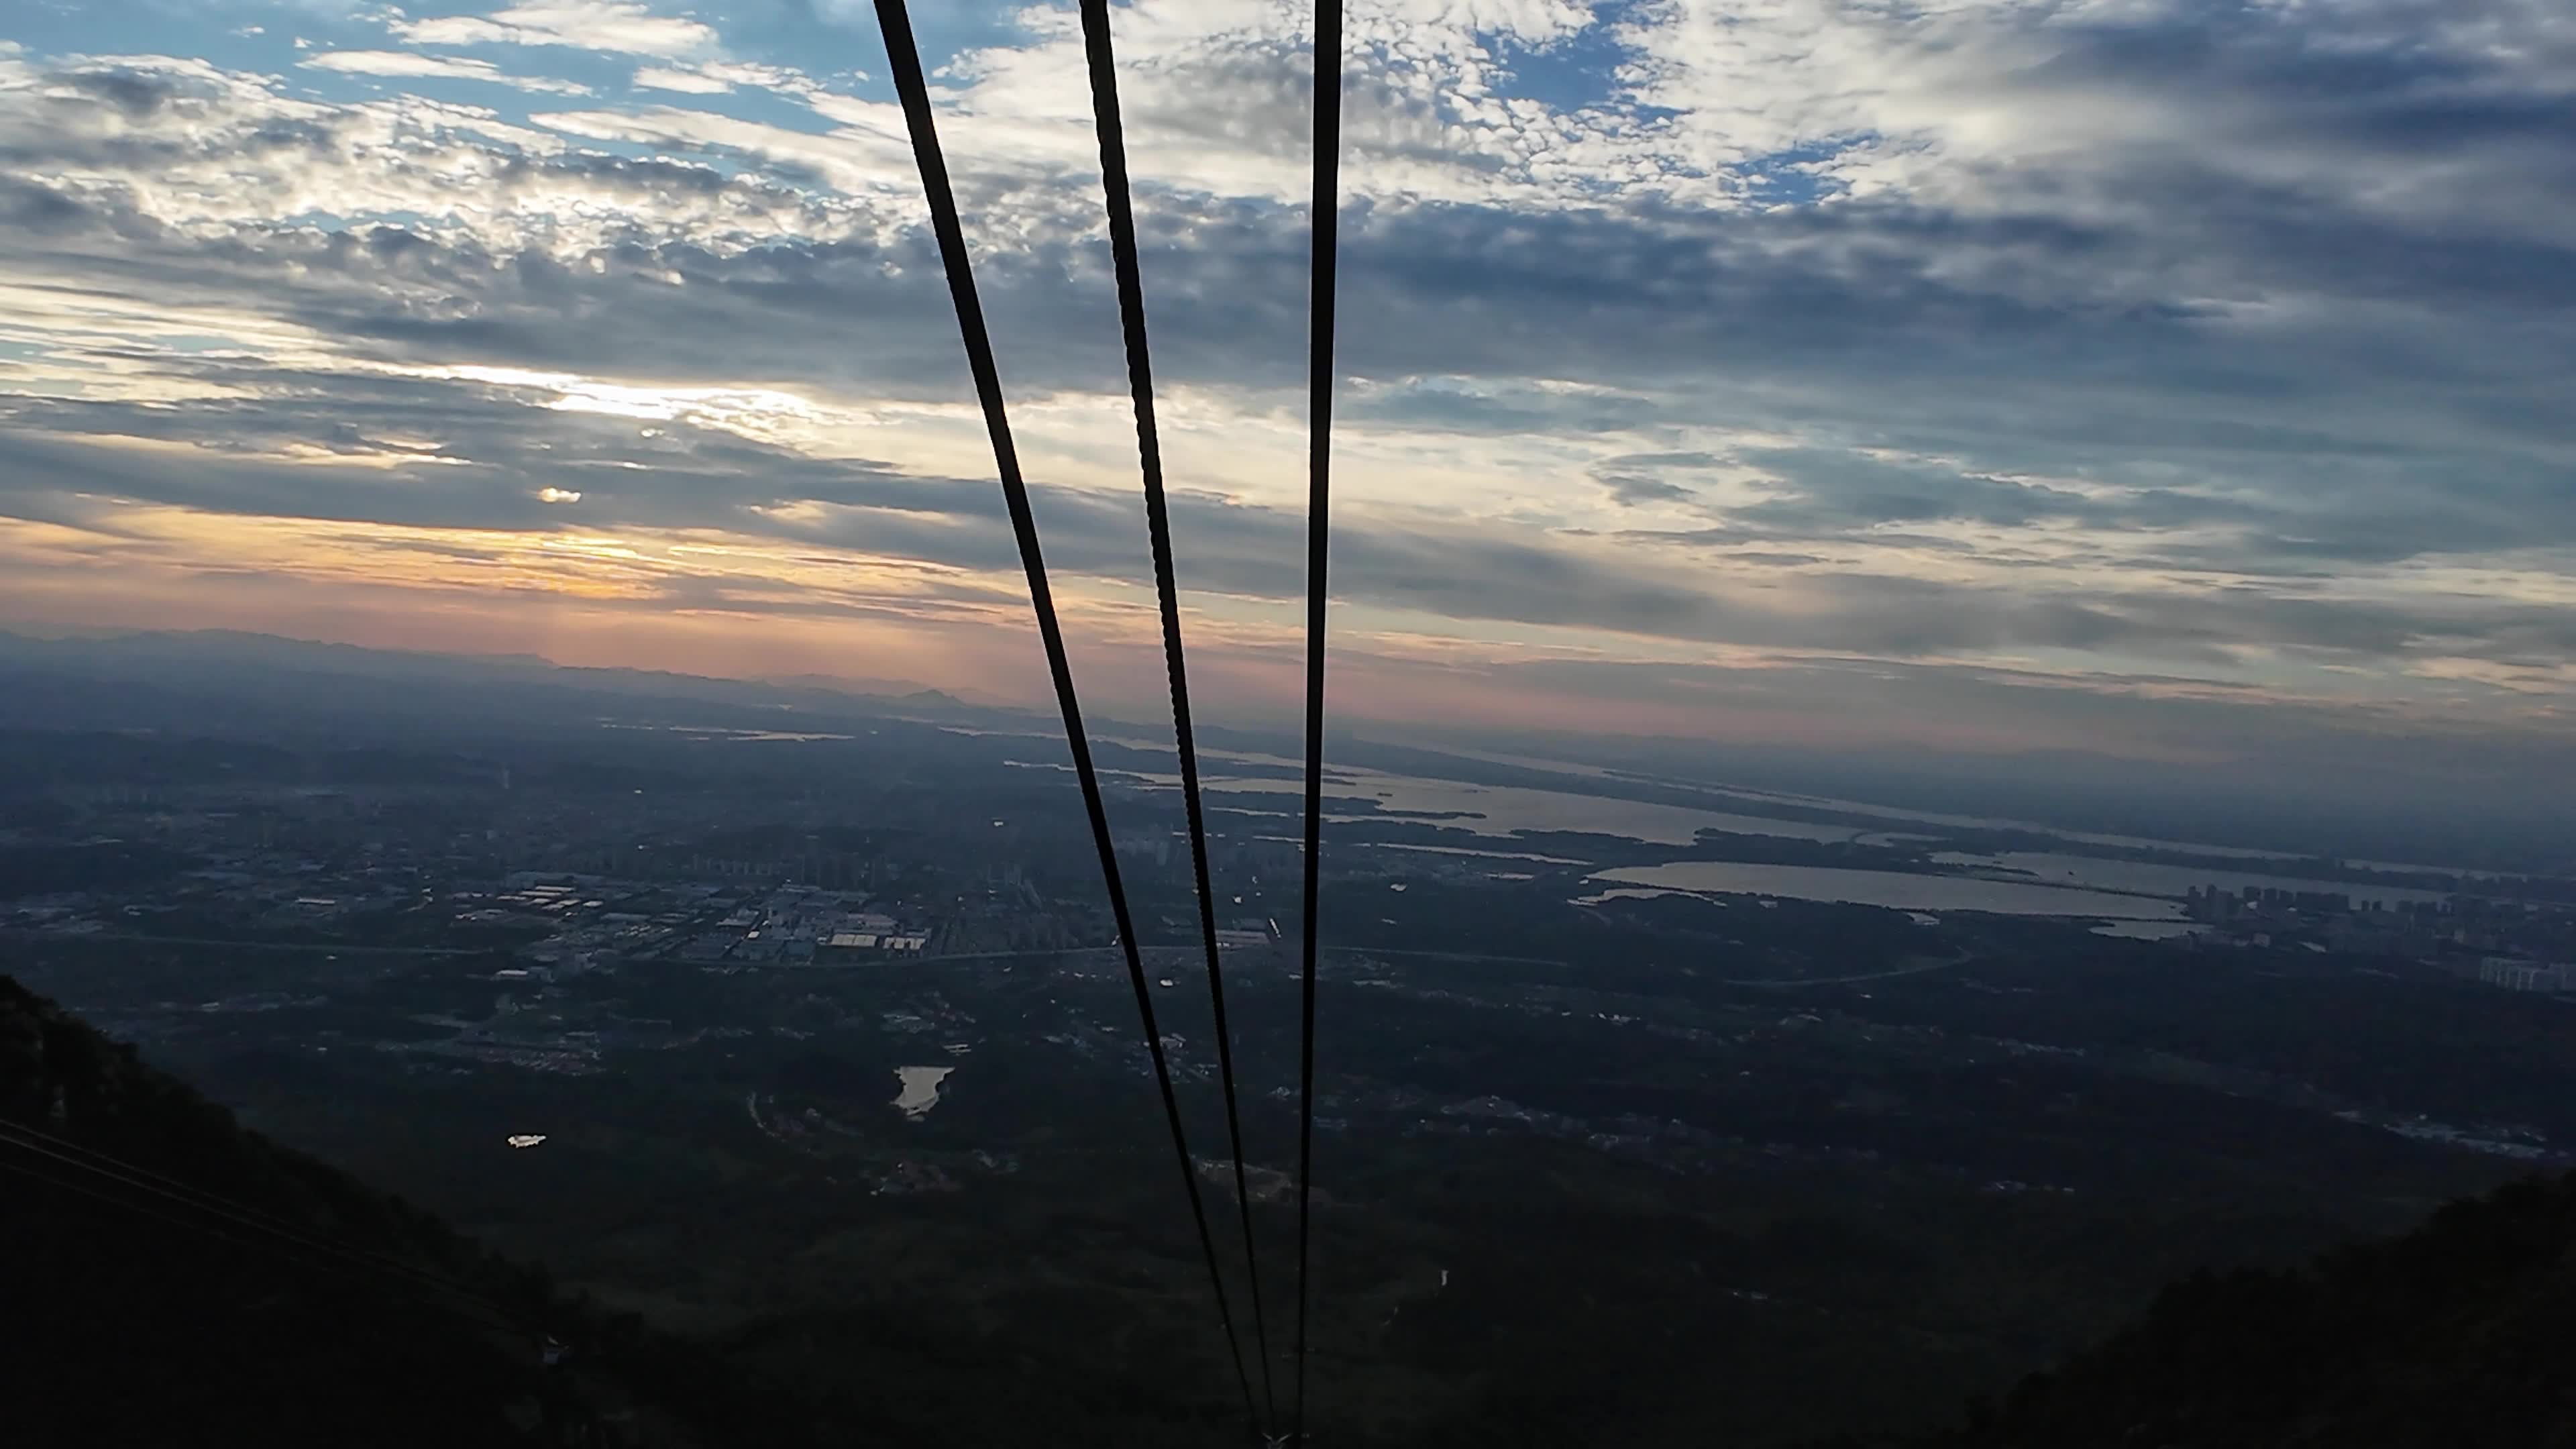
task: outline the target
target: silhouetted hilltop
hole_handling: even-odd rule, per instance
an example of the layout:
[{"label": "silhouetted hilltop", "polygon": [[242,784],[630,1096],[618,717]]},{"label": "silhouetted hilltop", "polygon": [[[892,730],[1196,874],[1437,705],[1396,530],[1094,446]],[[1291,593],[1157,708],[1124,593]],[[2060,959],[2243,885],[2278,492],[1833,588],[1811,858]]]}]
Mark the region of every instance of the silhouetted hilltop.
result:
[{"label": "silhouetted hilltop", "polygon": [[[859,1306],[766,1315],[711,1341],[681,1339],[557,1290],[544,1270],[489,1254],[429,1213],[237,1125],[231,1114],[9,977],[0,974],[0,1299],[16,1347],[0,1351],[0,1444],[38,1446],[484,1446],[610,1445],[630,1449],[791,1449],[812,1444],[995,1444],[1040,1431],[1062,1442],[1173,1446],[1214,1442],[1205,1421],[1152,1382],[1033,1362],[1019,1345],[968,1326],[925,1323]],[[274,1220],[346,1251],[303,1248],[257,1225]],[[556,1368],[541,1362],[548,1336],[571,1348]],[[192,1191],[221,1198],[223,1212],[192,1202]]]},{"label": "silhouetted hilltop", "polygon": [[2203,1273],[2165,1289],[2139,1323],[2059,1367],[2027,1378],[1998,1404],[1977,1406],[1966,1428],[1898,1440],[1837,1442],[1893,1449],[2289,1449],[2358,1446],[2525,1449],[2576,1444],[2576,1176],[2519,1183],[2441,1208],[2424,1226],[2402,1238],[2337,1250],[2299,1271]]},{"label": "silhouetted hilltop", "polygon": [[[431,1215],[236,1126],[231,1115],[4,975],[0,977],[0,1289],[7,1317],[8,1442],[29,1445],[671,1445],[798,1442],[794,1427],[776,1422],[704,1354],[556,1293],[543,1272],[485,1254]],[[554,1368],[543,1361],[549,1335],[570,1347]]]}]

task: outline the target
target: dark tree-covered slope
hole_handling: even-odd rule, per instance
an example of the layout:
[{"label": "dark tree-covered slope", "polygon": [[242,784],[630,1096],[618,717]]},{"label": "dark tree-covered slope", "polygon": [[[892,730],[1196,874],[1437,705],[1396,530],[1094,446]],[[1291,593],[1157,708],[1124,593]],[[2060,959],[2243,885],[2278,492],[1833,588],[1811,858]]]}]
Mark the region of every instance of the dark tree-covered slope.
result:
[{"label": "dark tree-covered slope", "polygon": [[[1001,1341],[896,1333],[865,1315],[773,1317],[709,1346],[688,1345],[558,1293],[542,1273],[489,1255],[426,1213],[240,1128],[228,1113],[9,979],[0,983],[0,1379],[0,1441],[15,1445],[734,1445],[996,1443],[1040,1427],[1061,1443],[1215,1442],[1200,1424],[1156,1424],[1152,1386],[1073,1382],[1017,1362]],[[2576,1448],[2576,1178],[2527,1182],[2445,1208],[2410,1236],[2337,1251],[2299,1271],[2202,1274],[2168,1288],[2136,1325],[1977,1411],[1962,1427],[1845,1449],[2323,1449],[2327,1446]],[[409,1272],[388,1272],[282,1245],[274,1236],[48,1157],[28,1144],[69,1143],[200,1189]],[[1529,1402],[1421,1443],[1582,1443],[1585,1405]],[[537,1345],[548,1332],[573,1345],[565,1364],[544,1368]],[[1687,1423],[1656,1442],[1694,1442]],[[424,1287],[425,1273],[462,1291]]]},{"label": "dark tree-covered slope", "polygon": [[2519,1183],[2442,1208],[2423,1227],[2401,1238],[2337,1250],[2299,1271],[2199,1274],[2164,1291],[2140,1322],[2056,1369],[2028,1377],[1998,1404],[1978,1406],[1965,1428],[1899,1441],[1906,1449],[2350,1449],[2533,1449],[2576,1444],[2576,1176]]},{"label": "dark tree-covered slope", "polygon": [[[0,1215],[0,1311],[8,1319],[0,1375],[13,1445],[490,1445],[791,1443],[800,1438],[701,1354],[554,1293],[544,1274],[485,1254],[428,1214],[243,1129],[218,1107],[4,975],[0,979]],[[540,1344],[552,1334],[571,1345],[569,1358],[549,1369]],[[222,1199],[229,1211],[195,1205],[173,1182]]]}]

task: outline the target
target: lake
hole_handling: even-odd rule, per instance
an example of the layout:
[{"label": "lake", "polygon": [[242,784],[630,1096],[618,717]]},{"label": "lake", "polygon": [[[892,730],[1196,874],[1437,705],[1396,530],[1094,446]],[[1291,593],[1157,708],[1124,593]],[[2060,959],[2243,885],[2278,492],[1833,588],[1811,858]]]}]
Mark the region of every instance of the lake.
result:
[{"label": "lake", "polygon": [[[1689,844],[1704,832],[1886,847],[1936,843],[1941,827],[2042,832],[2074,846],[2182,851],[2243,865],[2235,868],[2162,865],[2061,852],[1942,853],[1932,859],[2013,878],[1987,884],[2181,899],[2193,885],[2336,892],[2391,905],[2444,899],[2438,892],[2268,874],[2261,867],[2300,859],[2282,852],[2079,831],[2024,821],[1883,806],[1845,799],[1652,776],[1625,776],[1705,798],[1714,808],[1632,800],[1542,787],[1489,785],[1331,764],[1323,787],[1327,820],[1335,825],[1423,817],[1425,823],[1506,843],[1526,831],[1601,834],[1652,844]],[[1293,818],[1303,782],[1291,777],[1227,773],[1228,762],[1295,768],[1300,762],[1258,753],[1203,750],[1203,787],[1210,792],[1275,798],[1283,808],[1273,811],[1228,803],[1211,809],[1236,816]],[[1984,897],[2005,904],[1957,906],[2020,914],[2146,914],[2141,905],[2110,912],[2099,902],[2070,903],[2064,896],[2030,896],[2008,889]],[[1756,813],[1767,808],[1825,809],[1865,818],[1872,823],[1832,824],[1780,819]],[[1831,888],[1890,893],[1865,883],[1872,879],[1957,880],[1861,870],[1816,869],[1822,878],[1856,877]],[[1524,756],[1481,756],[1518,765],[1559,770],[1570,780],[1605,776],[1597,769]],[[1111,777],[1157,790],[1178,789],[1177,773],[1113,770]],[[1815,899],[1812,889],[1754,885],[1735,888]],[[1169,754],[1171,748],[1145,739],[1117,742]],[[1008,760],[1021,768],[1066,769],[1060,763]]]},{"label": "lake", "polygon": [[1939,852],[1930,857],[1936,863],[1997,872],[2048,884],[2180,898],[2191,889],[2215,886],[2234,894],[2248,887],[2345,894],[2358,902],[2376,900],[2391,906],[2401,902],[2436,902],[2446,898],[2439,892],[2365,884],[2044,852],[2009,852],[1992,855]]},{"label": "lake", "polygon": [[2113,921],[2094,926],[2091,933],[2100,936],[2151,941],[2162,941],[2182,939],[2202,932],[2209,928],[2197,923],[2162,921]]},{"label": "lake", "polygon": [[1913,911],[1972,911],[2016,915],[2081,917],[2150,922],[2182,921],[2180,903],[2165,899],[2011,881],[1834,868],[1709,861],[1682,861],[1653,866],[1625,867],[1601,872],[1590,879],[1619,886],[1695,894],[1733,894],[1857,904]]},{"label": "lake", "polygon": [[[1689,844],[1703,831],[1834,842],[1850,840],[1859,832],[1856,827],[1781,820],[1716,811],[1524,787],[1491,786],[1335,766],[1325,786],[1327,818],[1339,824],[1389,818],[1383,814],[1332,810],[1333,801],[1374,800],[1379,811],[1454,816],[1428,822],[1482,836],[1507,838],[1519,832],[1575,832],[1617,836],[1649,843]],[[1303,788],[1301,780],[1207,773],[1201,777],[1204,791],[1299,796]],[[1141,773],[1131,776],[1164,788],[1178,788],[1178,775]]]},{"label": "lake", "polygon": [[895,1069],[901,1085],[901,1091],[892,1104],[910,1120],[920,1120],[936,1105],[940,1097],[943,1083],[954,1071],[952,1067],[908,1066]]}]

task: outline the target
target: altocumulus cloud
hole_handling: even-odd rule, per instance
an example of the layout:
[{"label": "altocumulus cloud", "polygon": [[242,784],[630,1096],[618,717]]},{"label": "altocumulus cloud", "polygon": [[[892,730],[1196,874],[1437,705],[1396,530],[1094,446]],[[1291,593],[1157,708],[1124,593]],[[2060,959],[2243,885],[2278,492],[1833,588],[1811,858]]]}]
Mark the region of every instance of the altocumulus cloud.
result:
[{"label": "altocumulus cloud", "polygon": [[[1531,700],[1611,665],[1676,683],[1605,694],[1661,709],[1759,679],[1786,718],[1874,660],[1932,701],[1931,677],[2047,679],[1977,718],[1979,738],[2060,741],[2094,697],[2124,712],[2105,749],[2269,747],[2262,711],[2383,732],[2419,716],[2554,740],[2571,680],[2576,348],[2576,37],[2524,0],[2360,0],[2342,7],[1998,0],[1919,14],[1825,0],[1477,6],[1386,0],[1355,19],[1344,271],[1341,585],[1352,649],[1380,658],[1470,660]],[[675,566],[618,597],[757,627],[806,588],[859,615],[1008,620],[1010,555],[872,27],[852,6],[763,29],[635,0],[541,3],[316,22],[307,47],[210,18],[150,56],[111,42],[0,55],[0,502],[25,550],[78,547],[86,564],[216,568],[249,528],[355,530],[432,561],[440,537],[615,535],[639,550],[732,547],[785,563],[726,583]],[[1218,649],[1270,662],[1299,583],[1305,70],[1298,13],[1249,0],[1148,0],[1118,14],[1186,574]],[[1113,635],[1143,570],[1087,106],[1069,6],[969,15],[941,69],[946,128],[1055,557]],[[193,520],[122,556],[110,541],[142,516]],[[2200,691],[2189,713],[2139,705],[2142,678]],[[830,596],[820,568],[873,580]]]}]

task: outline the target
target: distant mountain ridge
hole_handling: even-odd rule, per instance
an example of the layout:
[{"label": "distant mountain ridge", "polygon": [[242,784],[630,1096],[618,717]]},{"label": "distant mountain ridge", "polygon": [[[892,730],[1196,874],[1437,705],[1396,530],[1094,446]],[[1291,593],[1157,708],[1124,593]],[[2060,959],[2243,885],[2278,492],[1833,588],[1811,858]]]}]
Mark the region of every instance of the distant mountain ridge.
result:
[{"label": "distant mountain ridge", "polygon": [[346,673],[433,674],[499,671],[568,677],[606,688],[624,688],[638,692],[694,692],[709,686],[762,687],[864,698],[934,698],[964,705],[969,702],[912,681],[804,674],[777,679],[730,679],[662,670],[561,664],[536,653],[482,653],[374,647],[226,629],[171,630],[41,636],[0,631],[0,661],[35,660],[52,663],[83,655],[102,661],[124,659],[201,664],[209,659]]},{"label": "distant mountain ridge", "polygon": [[[654,670],[558,665],[532,654],[480,655],[378,649],[227,630],[184,632],[88,632],[48,638],[0,631],[0,727],[85,730],[153,728],[190,734],[288,738],[373,733],[389,738],[532,736],[595,727],[605,719],[669,726],[836,732],[891,718],[1053,736],[1060,729],[1053,709],[983,702],[909,682],[799,675],[778,679],[729,679]],[[2159,771],[2151,787],[2084,785],[2077,753],[2028,752],[2010,757],[1867,757],[1839,751],[1636,737],[1492,733],[1462,721],[1431,730],[1370,723],[1328,714],[1327,763],[1672,803],[1667,787],[1692,780],[1982,816],[2003,815],[2098,832],[2262,846],[2329,858],[2444,861],[2487,870],[2555,874],[2571,868],[2564,820],[2545,792],[2527,792],[2516,809],[2426,814],[2374,789],[2306,803],[2225,781]],[[1228,726],[1202,697],[1196,729],[1200,746],[1295,757],[1303,751],[1297,721],[1249,716]],[[1125,700],[1095,692],[1085,696],[1094,742],[1115,734],[1162,742],[1172,726],[1158,699]],[[1492,753],[1567,763],[1572,773],[1498,761]]]},{"label": "distant mountain ridge", "polygon": [[724,679],[663,671],[559,665],[534,655],[479,655],[379,649],[224,630],[37,637],[0,631],[1,724],[46,728],[116,729],[163,721],[198,730],[237,728],[292,732],[353,725],[417,729],[469,725],[480,731],[542,730],[596,722],[601,715],[643,713],[659,722],[778,729],[784,719],[823,721],[901,716],[937,720],[1021,719],[1018,713],[908,682],[800,676],[791,680]]}]

